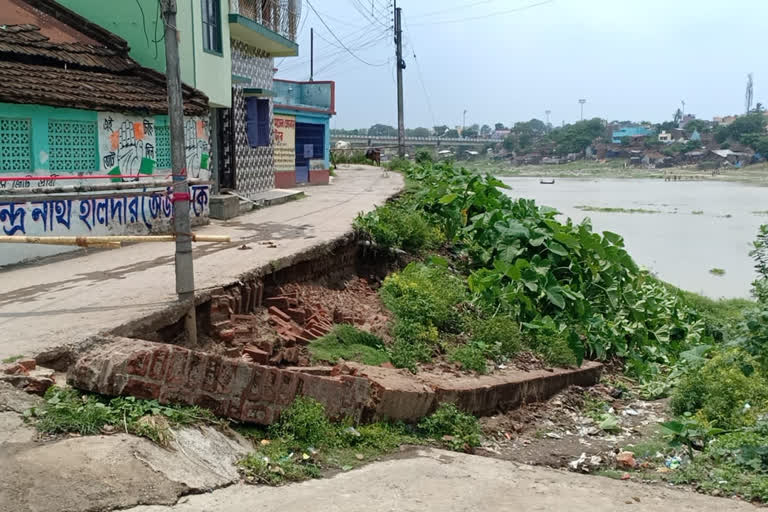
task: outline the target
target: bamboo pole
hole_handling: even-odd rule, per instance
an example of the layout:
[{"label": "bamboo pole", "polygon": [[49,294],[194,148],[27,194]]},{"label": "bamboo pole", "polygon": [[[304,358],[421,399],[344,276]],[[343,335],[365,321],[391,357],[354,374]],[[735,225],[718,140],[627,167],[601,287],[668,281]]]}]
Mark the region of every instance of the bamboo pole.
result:
[{"label": "bamboo pole", "polygon": [[[175,235],[116,235],[112,236],[0,236],[0,243],[23,243],[53,245],[73,245],[89,247],[119,248],[122,242],[136,243],[143,242],[174,242],[176,239]],[[197,242],[203,242],[226,243],[231,241],[230,236],[220,235],[205,235],[192,233],[192,241]]]}]

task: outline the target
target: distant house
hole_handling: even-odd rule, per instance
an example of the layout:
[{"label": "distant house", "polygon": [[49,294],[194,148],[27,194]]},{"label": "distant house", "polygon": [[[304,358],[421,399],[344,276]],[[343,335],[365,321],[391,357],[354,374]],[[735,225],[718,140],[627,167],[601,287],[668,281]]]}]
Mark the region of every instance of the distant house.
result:
[{"label": "distant house", "polygon": [[616,144],[621,143],[622,139],[626,137],[635,138],[645,137],[651,135],[653,132],[649,129],[645,127],[641,126],[627,126],[612,132],[612,142]]},{"label": "distant house", "polygon": [[729,116],[713,117],[713,122],[718,125],[727,126],[734,122],[738,117],[737,115],[731,115]]},{"label": "distant house", "polygon": [[490,138],[494,140],[502,140],[506,138],[511,132],[511,130],[496,130],[491,134]]},{"label": "distant house", "polygon": [[661,142],[668,144],[673,142],[673,135],[664,130],[662,132],[658,134],[658,141]]}]

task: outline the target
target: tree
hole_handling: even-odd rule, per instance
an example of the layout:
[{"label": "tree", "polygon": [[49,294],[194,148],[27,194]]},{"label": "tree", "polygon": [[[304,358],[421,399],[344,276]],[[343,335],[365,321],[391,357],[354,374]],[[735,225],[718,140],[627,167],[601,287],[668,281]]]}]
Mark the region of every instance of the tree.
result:
[{"label": "tree", "polygon": [[598,137],[602,134],[604,128],[603,121],[598,118],[592,118],[594,119],[581,121],[558,128],[554,129],[551,134],[551,138],[556,143],[555,150],[557,154],[577,153],[582,151],[594,141]]},{"label": "tree", "polygon": [[721,144],[726,142],[729,137],[729,128],[726,126],[719,126],[714,133],[714,138],[716,142]]},{"label": "tree", "polygon": [[752,147],[758,153],[764,157],[768,156],[768,136],[761,136],[755,143]]},{"label": "tree", "polygon": [[625,137],[621,137],[620,142],[621,145],[624,146],[630,146],[632,141],[632,138],[628,136],[623,136]]},{"label": "tree", "polygon": [[681,109],[677,108],[675,112],[673,118],[673,122],[677,127],[682,120],[683,116]]},{"label": "tree", "polygon": [[462,134],[461,134],[463,138],[477,138],[479,135],[479,131],[476,127],[475,129],[476,124],[474,126],[465,128],[462,132]]},{"label": "tree", "polygon": [[419,137],[421,138],[428,137],[432,134],[429,129],[422,127],[418,127],[414,129],[406,129],[406,135],[410,137]]},{"label": "tree", "polygon": [[433,130],[435,134],[435,135],[439,137],[444,135],[449,129],[448,126],[444,125],[433,126]]},{"label": "tree", "polygon": [[443,136],[446,138],[459,138],[459,134],[457,130],[453,129],[448,129],[450,130],[445,131]]},{"label": "tree", "polygon": [[677,124],[673,121],[668,121],[661,123],[657,126],[660,131],[664,131],[669,132],[674,129],[677,128]]},{"label": "tree", "polygon": [[490,136],[491,132],[491,128],[489,125],[485,124],[480,128],[480,134],[482,137],[486,137]]},{"label": "tree", "polygon": [[766,121],[765,116],[755,113],[747,115],[741,116],[736,119],[727,127],[728,129],[729,137],[735,140],[739,140],[743,134],[750,133],[756,133],[761,134],[765,131]]},{"label": "tree", "polygon": [[369,128],[368,133],[369,136],[397,136],[398,134],[397,129],[391,126],[382,124],[375,124]]},{"label": "tree", "polygon": [[496,124],[495,122],[494,128],[496,131],[503,130],[507,130],[507,128],[503,123],[497,122]]},{"label": "tree", "polygon": [[698,119],[694,119],[685,124],[685,129],[686,133],[690,134],[697,130],[700,133],[707,133],[711,131],[711,123],[707,121]]}]

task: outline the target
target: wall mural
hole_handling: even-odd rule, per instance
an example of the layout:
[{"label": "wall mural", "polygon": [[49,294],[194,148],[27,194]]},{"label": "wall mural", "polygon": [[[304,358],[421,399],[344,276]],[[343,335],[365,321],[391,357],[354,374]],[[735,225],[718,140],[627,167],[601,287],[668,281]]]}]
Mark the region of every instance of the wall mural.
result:
[{"label": "wall mural", "polygon": [[[169,129],[167,125],[158,126],[154,118],[148,117],[128,116],[123,114],[98,112],[100,169],[103,173],[119,175],[170,175],[170,142]],[[186,167],[188,176],[205,180],[210,179],[209,160],[208,128],[206,119],[194,117],[185,117],[184,124]],[[111,181],[137,181],[137,178],[116,178]]]}]

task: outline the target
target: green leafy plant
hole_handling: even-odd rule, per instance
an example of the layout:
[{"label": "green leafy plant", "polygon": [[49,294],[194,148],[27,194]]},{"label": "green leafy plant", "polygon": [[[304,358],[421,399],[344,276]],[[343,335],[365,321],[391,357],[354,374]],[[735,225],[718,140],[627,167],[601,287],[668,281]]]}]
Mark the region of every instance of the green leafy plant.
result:
[{"label": "green leafy plant", "polygon": [[282,411],[277,421],[269,428],[269,432],[272,437],[283,439],[303,447],[324,446],[331,442],[333,438],[334,428],[326,415],[323,405],[311,397],[298,396],[290,406]]},{"label": "green leafy plant", "polygon": [[423,434],[439,441],[456,451],[470,451],[481,443],[481,430],[477,419],[470,414],[465,413],[458,409],[454,403],[442,403],[433,414],[423,419],[418,425],[419,431]]},{"label": "green leafy plant", "polygon": [[25,416],[34,419],[36,428],[40,431],[51,434],[74,432],[84,435],[91,435],[100,433],[107,427],[118,429],[148,438],[162,445],[167,445],[172,437],[170,426],[199,423],[216,424],[221,423],[210,411],[195,406],[177,405],[161,405],[155,400],[144,400],[129,396],[125,397],[109,398],[94,394],[82,393],[74,389],[53,386],[45,393],[43,405],[29,410]]},{"label": "green leafy plant", "polygon": [[684,446],[687,450],[689,456],[692,460],[694,456],[694,450],[699,450],[703,448],[705,443],[724,430],[713,427],[712,423],[698,416],[694,416],[690,413],[685,413],[682,417],[676,420],[664,422],[660,424],[663,433],[668,436],[670,445],[673,446]]},{"label": "green leafy plant", "polygon": [[439,246],[443,237],[439,230],[430,224],[424,214],[401,203],[389,203],[367,214],[358,216],[355,222],[355,227],[364,237],[368,238],[381,247],[401,249],[413,252],[419,252]]},{"label": "green leafy plant", "polygon": [[726,271],[724,269],[714,267],[716,268],[712,268],[708,271],[712,274],[717,276],[721,276],[725,275]]}]

